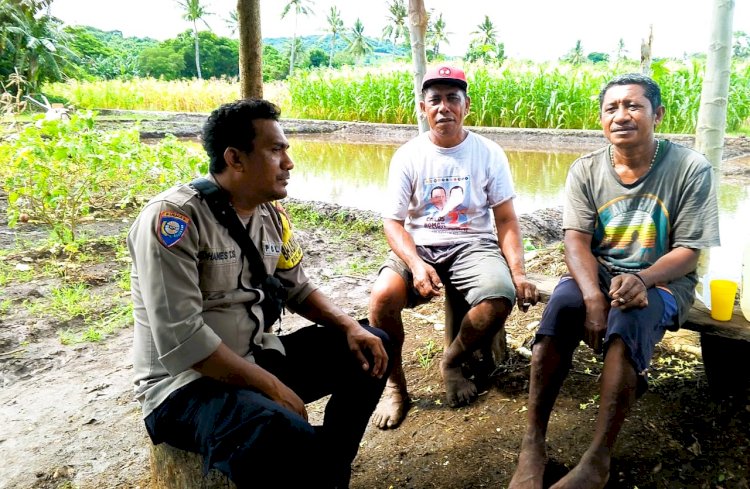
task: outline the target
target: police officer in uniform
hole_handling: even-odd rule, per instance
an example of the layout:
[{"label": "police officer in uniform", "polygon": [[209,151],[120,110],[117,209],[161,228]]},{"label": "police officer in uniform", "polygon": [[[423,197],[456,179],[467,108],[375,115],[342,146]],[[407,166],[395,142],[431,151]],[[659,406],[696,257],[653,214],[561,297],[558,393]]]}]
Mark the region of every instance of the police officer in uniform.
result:
[{"label": "police officer in uniform", "polygon": [[[178,185],[154,197],[139,214],[127,238],[132,261],[131,283],[134,306],[134,366],[136,395],[142,406],[146,426],[153,443],[165,443],[203,455],[206,468],[215,468],[227,474],[239,487],[292,487],[301,483],[309,487],[347,487],[353,459],[370,416],[382,392],[389,371],[387,335],[378,329],[360,325],[331,302],[306,276],[302,266],[302,251],[294,238],[288,217],[276,200],[284,198],[293,163],[288,154],[289,144],[279,122],[280,110],[266,100],[246,99],[223,105],[212,113],[203,127],[203,145],[211,161],[207,180],[219,187],[259,254],[266,272],[283,284],[287,308],[317,324],[278,337],[270,331],[263,302],[268,293],[253,280],[250,259],[225,226],[219,223],[202,194],[191,185]],[[308,423],[305,404],[331,393],[322,427]]]}]

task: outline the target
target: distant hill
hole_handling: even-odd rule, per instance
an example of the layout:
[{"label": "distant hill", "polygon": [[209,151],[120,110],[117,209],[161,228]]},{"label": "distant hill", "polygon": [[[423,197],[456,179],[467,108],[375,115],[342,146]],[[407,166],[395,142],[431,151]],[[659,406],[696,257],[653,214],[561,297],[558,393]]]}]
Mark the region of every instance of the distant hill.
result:
[{"label": "distant hill", "polygon": [[[385,40],[378,38],[367,37],[367,39],[373,47],[373,55],[378,57],[383,56],[392,56],[397,57],[409,55],[409,48],[405,46],[396,46],[389,40]],[[330,49],[331,34],[319,36],[310,35],[298,37],[300,38],[304,51],[308,51],[315,48],[319,48],[323,50],[327,53]],[[263,44],[267,44],[282,52],[287,50],[292,37],[276,37],[274,38],[262,38]],[[348,46],[348,42],[337,35],[335,46],[335,51],[340,52],[346,50]]]}]

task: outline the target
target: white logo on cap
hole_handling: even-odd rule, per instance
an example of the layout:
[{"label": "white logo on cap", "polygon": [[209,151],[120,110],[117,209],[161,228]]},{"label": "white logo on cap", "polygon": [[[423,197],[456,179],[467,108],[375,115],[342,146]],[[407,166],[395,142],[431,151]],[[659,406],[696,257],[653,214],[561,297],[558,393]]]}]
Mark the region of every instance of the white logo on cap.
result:
[{"label": "white logo on cap", "polygon": [[450,76],[451,74],[451,72],[450,68],[446,67],[443,67],[439,69],[438,74],[441,76]]}]

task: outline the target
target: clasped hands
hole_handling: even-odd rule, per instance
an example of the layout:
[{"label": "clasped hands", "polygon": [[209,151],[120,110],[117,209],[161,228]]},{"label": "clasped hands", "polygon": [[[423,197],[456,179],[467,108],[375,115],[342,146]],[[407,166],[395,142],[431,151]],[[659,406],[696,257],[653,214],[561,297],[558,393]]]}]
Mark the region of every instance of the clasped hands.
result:
[{"label": "clasped hands", "polygon": [[644,308],[648,306],[648,290],[644,281],[638,274],[630,273],[617,275],[613,278],[610,287],[609,294],[612,300],[610,306],[621,310],[625,310],[633,308]]}]

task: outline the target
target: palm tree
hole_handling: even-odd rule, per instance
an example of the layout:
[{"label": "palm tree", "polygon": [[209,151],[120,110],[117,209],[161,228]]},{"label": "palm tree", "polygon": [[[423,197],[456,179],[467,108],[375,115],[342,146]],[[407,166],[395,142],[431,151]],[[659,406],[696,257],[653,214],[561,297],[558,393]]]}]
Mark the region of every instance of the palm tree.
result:
[{"label": "palm tree", "polygon": [[393,44],[398,46],[398,40],[403,36],[404,40],[408,42],[409,36],[409,31],[406,22],[408,16],[408,12],[403,0],[394,0],[388,4],[388,8],[390,15],[387,19],[387,23],[383,30],[383,38],[387,40],[393,38]]},{"label": "palm tree", "polygon": [[475,40],[479,44],[493,46],[497,43],[497,33],[494,25],[487,14],[486,16],[485,14],[484,21],[477,26],[477,30],[472,32],[475,36]]},{"label": "palm tree", "polygon": [[582,45],[581,40],[577,40],[575,45],[562,59],[576,66],[577,66],[583,63],[585,59],[584,52]]},{"label": "palm tree", "polygon": [[331,35],[329,61],[329,68],[331,68],[334,55],[335,40],[337,35],[344,31],[344,23],[340,16],[340,12],[336,6],[332,6],[327,17],[328,27],[328,31]]},{"label": "palm tree", "polygon": [[311,6],[305,5],[308,3],[312,5],[312,0],[290,0],[288,4],[284,8],[281,15],[282,20],[290,11],[294,10],[294,25],[293,36],[291,44],[289,77],[293,72],[295,55],[296,39],[297,22],[300,14],[307,15],[314,13]]},{"label": "palm tree", "polygon": [[224,19],[225,25],[229,30],[231,35],[235,35],[238,31],[239,22],[237,10],[230,10],[228,18]]},{"label": "palm tree", "polygon": [[192,23],[193,28],[196,70],[198,79],[202,79],[202,75],[200,66],[199,43],[199,38],[197,24],[199,20],[203,22],[210,31],[210,27],[204,19],[205,16],[211,15],[201,3],[201,0],[176,0],[177,4],[185,11],[183,18]]},{"label": "palm tree", "polygon": [[351,36],[349,39],[349,44],[347,51],[358,58],[372,52],[374,48],[364,35],[364,26],[360,19],[357,18],[354,26],[351,30]]},{"label": "palm tree", "polygon": [[497,42],[497,32],[493,23],[490,19],[488,15],[485,14],[483,22],[478,25],[476,30],[472,32],[474,36],[470,42],[468,51],[464,58],[468,62],[481,60],[487,63],[495,63],[500,65],[505,61],[504,43]]},{"label": "palm tree", "polygon": [[61,22],[44,11],[51,3],[47,0],[32,0],[24,2],[3,2],[0,6],[0,62],[4,59],[10,61],[10,65],[28,84],[30,92],[34,92],[44,80],[59,80],[63,78],[62,69],[69,63],[77,61],[77,57],[66,45],[70,36],[63,31]]},{"label": "palm tree", "polygon": [[447,36],[449,33],[445,31],[446,25],[441,12],[434,21],[432,21],[433,15],[431,11],[430,20],[427,30],[427,35],[428,43],[431,47],[431,55],[432,59],[438,58],[440,45],[442,43],[449,44]]}]

